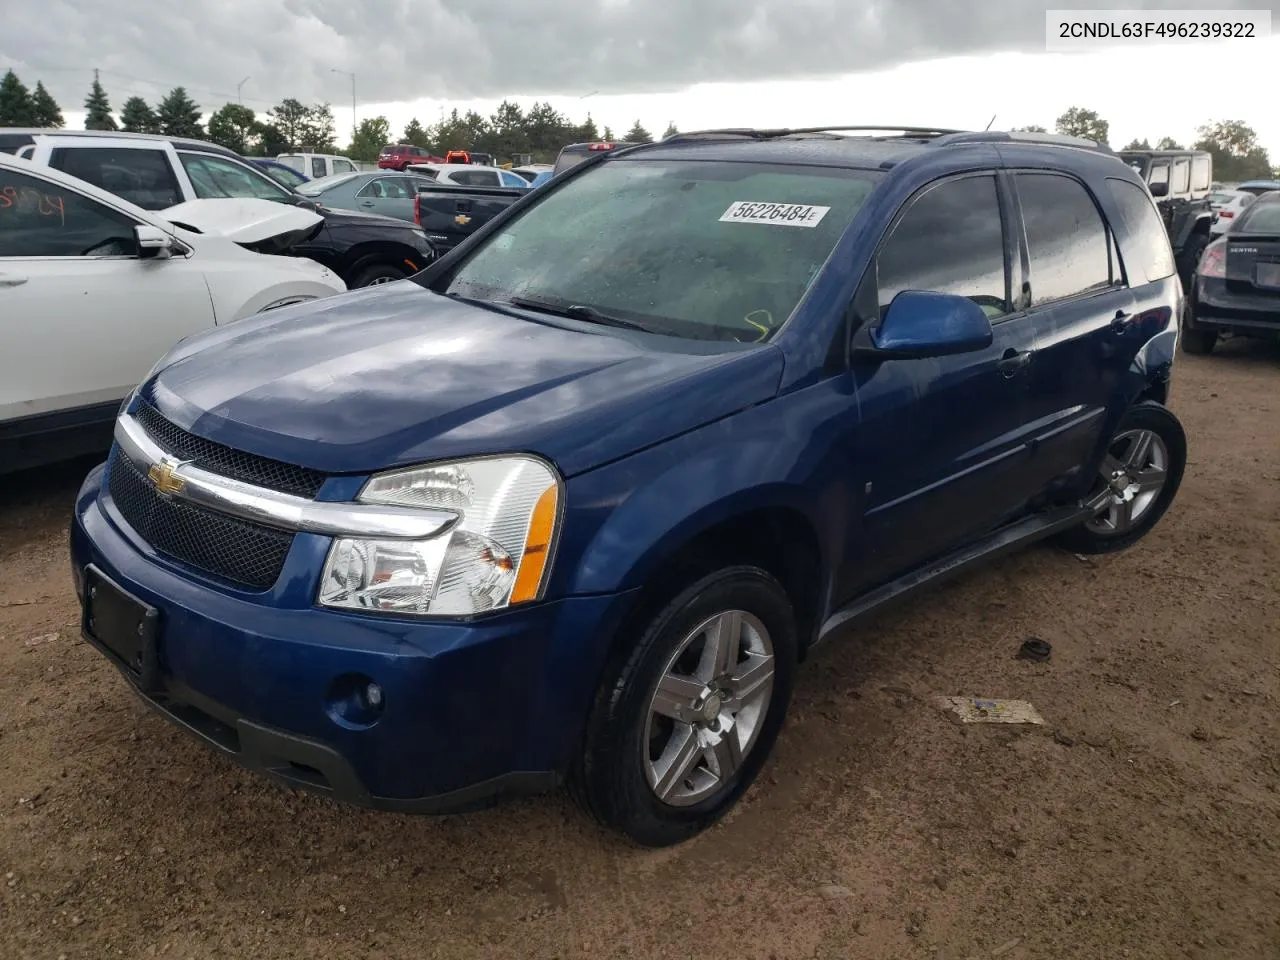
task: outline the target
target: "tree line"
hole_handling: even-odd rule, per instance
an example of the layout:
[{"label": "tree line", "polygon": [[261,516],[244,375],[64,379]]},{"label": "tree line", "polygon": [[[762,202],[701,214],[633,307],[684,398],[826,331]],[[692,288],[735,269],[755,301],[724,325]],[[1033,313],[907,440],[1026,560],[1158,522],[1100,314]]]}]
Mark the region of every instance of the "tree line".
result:
[{"label": "tree line", "polygon": [[[1133,139],[1123,150],[1176,150],[1189,149],[1206,151],[1212,155],[1214,180],[1225,182],[1236,182],[1280,176],[1280,171],[1274,169],[1267,150],[1258,143],[1256,132],[1242,120],[1218,120],[1198,126],[1196,133],[1197,139],[1187,148],[1168,135],[1157,139],[1154,145],[1147,139]],[[1055,120],[1055,131],[1060,134],[1081,137],[1104,143],[1109,142],[1109,123],[1095,111],[1079,107],[1071,107]],[[1033,125],[1014,129],[1027,132],[1047,132],[1044,127]]]},{"label": "tree line", "polygon": [[[84,103],[86,129],[160,134],[207,140],[248,156],[271,156],[293,152],[341,153],[361,161],[375,161],[383,145],[407,142],[439,155],[456,148],[489,153],[502,160],[529,154],[537,161],[551,161],[565,143],[615,139],[610,127],[599,128],[591,116],[576,124],[548,103],[536,103],[526,111],[514,102],[504,100],[489,118],[470,110],[460,114],[456,109],[436,123],[424,125],[415,117],[396,135],[385,115],[360,120],[348,147],[336,147],[336,126],[330,104],[308,104],[288,97],[262,115],[238,103],[227,103],[206,117],[184,87],[176,87],[153,105],[137,95],[125,99],[117,115],[96,74]],[[60,107],[39,81],[31,91],[11,69],[0,79],[0,126],[62,128],[65,124]],[[654,136],[637,120],[621,139],[636,142],[653,142]],[[668,124],[664,138],[678,132],[674,124]]]}]

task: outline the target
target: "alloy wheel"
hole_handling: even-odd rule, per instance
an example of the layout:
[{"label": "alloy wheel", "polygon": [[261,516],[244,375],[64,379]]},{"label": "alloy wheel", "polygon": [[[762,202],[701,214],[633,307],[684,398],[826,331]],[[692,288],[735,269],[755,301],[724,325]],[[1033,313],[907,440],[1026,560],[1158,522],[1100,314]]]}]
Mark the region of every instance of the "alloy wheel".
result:
[{"label": "alloy wheel", "polygon": [[771,698],[774,676],[774,658],[771,638],[761,620],[744,610],[729,610],[706,619],[684,637],[664,669],[649,704],[643,746],[645,775],[657,799],[676,807],[692,806],[712,796],[731,780],[758,739]]},{"label": "alloy wheel", "polygon": [[1099,470],[1104,485],[1091,504],[1097,512],[1085,525],[1091,532],[1106,536],[1122,535],[1133,529],[1154,506],[1167,480],[1170,460],[1167,446],[1155,431],[1144,429],[1134,429],[1117,434]]}]

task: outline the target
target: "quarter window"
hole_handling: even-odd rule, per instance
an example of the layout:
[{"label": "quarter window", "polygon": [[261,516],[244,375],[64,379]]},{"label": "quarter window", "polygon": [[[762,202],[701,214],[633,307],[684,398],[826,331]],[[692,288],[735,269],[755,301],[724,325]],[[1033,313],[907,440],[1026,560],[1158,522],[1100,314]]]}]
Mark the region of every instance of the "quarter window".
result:
[{"label": "quarter window", "polygon": [[52,182],[9,170],[0,171],[0,257],[19,258],[54,257],[111,257],[134,256],[137,252],[133,229],[135,223],[131,218],[100,203]]},{"label": "quarter window", "polygon": [[181,203],[183,199],[176,177],[165,152],[161,150],[130,148],[62,147],[51,150],[50,166],[107,191],[146,210],[159,210]]},{"label": "quarter window", "polygon": [[1210,158],[1201,156],[1192,158],[1191,177],[1191,191],[1198,192],[1209,190],[1211,185],[1211,169]]},{"label": "quarter window", "polygon": [[1016,181],[1029,253],[1032,305],[1088,293],[1110,286],[1112,281],[1110,248],[1106,226],[1090,194],[1078,181],[1056,174],[1016,174]]},{"label": "quarter window", "polygon": [[896,295],[906,289],[956,294],[975,300],[991,318],[1008,312],[1008,288],[1001,210],[994,176],[984,175],[949,181],[930,188],[912,201],[879,252],[876,264],[880,311],[882,316]]},{"label": "quarter window", "polygon": [[1127,230],[1126,259],[1130,268],[1130,284],[1136,282],[1135,271],[1141,271],[1150,283],[1174,275],[1176,268],[1170,242],[1162,221],[1149,195],[1139,186],[1129,181],[1111,178],[1107,180],[1108,188],[1120,211]]}]

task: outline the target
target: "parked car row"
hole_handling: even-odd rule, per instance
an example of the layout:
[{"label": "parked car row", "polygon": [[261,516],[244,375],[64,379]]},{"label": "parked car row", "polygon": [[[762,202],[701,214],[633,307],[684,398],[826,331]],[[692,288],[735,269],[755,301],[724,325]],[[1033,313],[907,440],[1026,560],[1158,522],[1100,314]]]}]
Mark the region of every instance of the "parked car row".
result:
[{"label": "parked car row", "polygon": [[1206,247],[1198,264],[1190,302],[1191,317],[1184,326],[1182,344],[1187,353],[1209,354],[1222,336],[1237,336],[1280,341],[1280,181],[1254,181],[1241,185],[1218,211],[1219,222],[1225,222],[1216,239]]},{"label": "parked car row", "polygon": [[1184,431],[1166,405],[1185,297],[1166,227],[1142,175],[1093,141],[1024,134],[908,129],[896,131],[724,131],[617,149],[586,148],[539,189],[416,184],[418,197],[459,204],[506,189],[511,204],[410,281],[290,307],[186,338],[155,364],[120,406],[110,458],[87,477],[75,504],[69,547],[85,637],[157,711],[220,752],[280,782],[360,805],[405,812],[469,809],[500,796],[566,784],[587,812],[644,845],[675,844],[728,813],[761,771],[784,724],[798,665],[818,643],[876,610],[981,560],[1051,536],[1077,552],[1101,554],[1133,546],[1157,524],[1177,493],[1187,456]]}]

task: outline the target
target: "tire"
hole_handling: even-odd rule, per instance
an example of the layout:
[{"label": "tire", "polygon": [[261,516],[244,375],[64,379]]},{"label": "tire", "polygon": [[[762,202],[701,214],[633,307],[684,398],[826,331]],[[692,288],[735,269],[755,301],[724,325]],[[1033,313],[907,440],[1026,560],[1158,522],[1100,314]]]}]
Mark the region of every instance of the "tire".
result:
[{"label": "tire", "polygon": [[1183,350],[1187,353],[1193,355],[1207,355],[1211,353],[1218,339],[1218,331],[1210,329],[1196,329],[1185,326],[1181,333],[1181,341]]},{"label": "tire", "polygon": [[409,276],[409,271],[392,264],[373,264],[358,271],[348,288],[355,289],[371,285],[392,282]]},{"label": "tire", "polygon": [[1077,553],[1100,554],[1122,550],[1137,542],[1153,528],[1167,510],[1179,488],[1185,468],[1187,452],[1185,433],[1178,419],[1165,407],[1152,401],[1145,401],[1134,405],[1124,416],[1110,444],[1096,483],[1086,500],[1098,504],[1099,510],[1089,521],[1064,533],[1059,540],[1063,546]]},{"label": "tire", "polygon": [[1207,233],[1193,233],[1188,239],[1179,259],[1178,272],[1183,285],[1184,292],[1190,294],[1194,280],[1195,272],[1204,249],[1208,246],[1210,239]]},{"label": "tire", "polygon": [[[597,820],[647,848],[677,844],[708,828],[730,810],[755,779],[774,746],[790,700],[798,650],[796,621],[788,597],[776,579],[756,567],[738,566],[711,573],[679,594],[653,617],[604,678],[591,711],[581,753],[569,775],[570,793]],[[724,671],[707,656],[713,636],[727,636],[738,641],[733,666]],[[673,689],[659,697],[658,683],[665,677]]]}]

